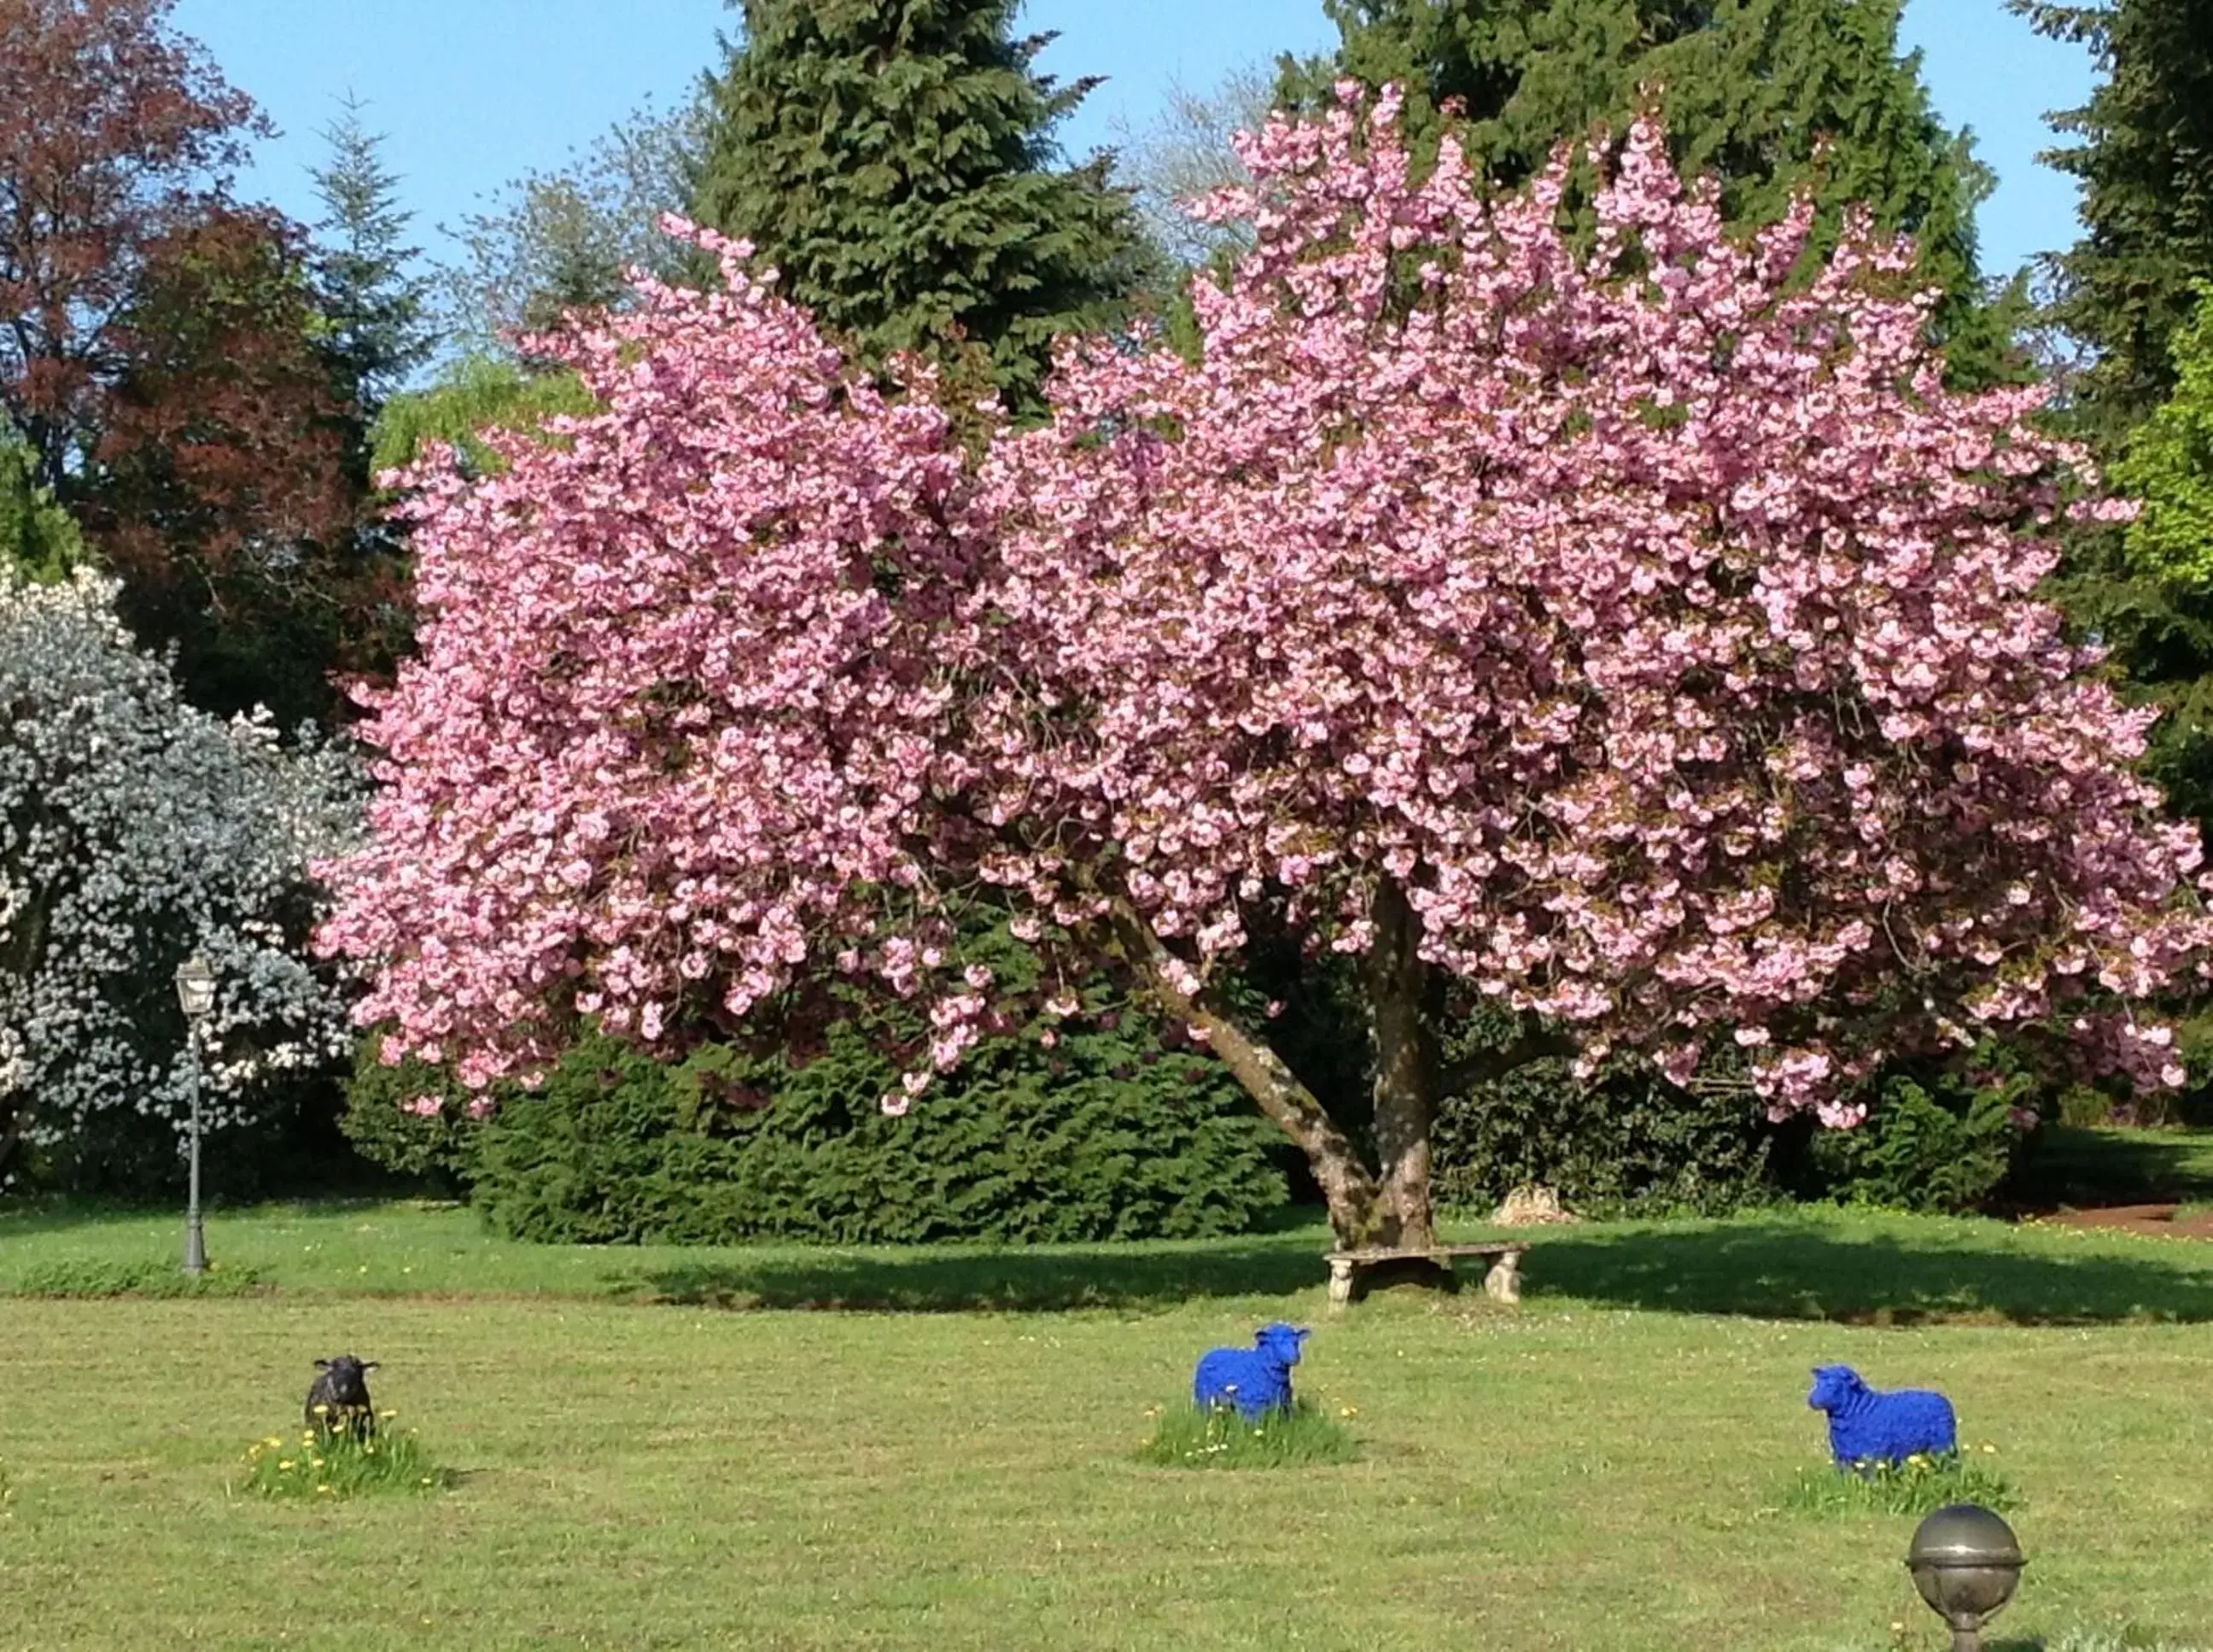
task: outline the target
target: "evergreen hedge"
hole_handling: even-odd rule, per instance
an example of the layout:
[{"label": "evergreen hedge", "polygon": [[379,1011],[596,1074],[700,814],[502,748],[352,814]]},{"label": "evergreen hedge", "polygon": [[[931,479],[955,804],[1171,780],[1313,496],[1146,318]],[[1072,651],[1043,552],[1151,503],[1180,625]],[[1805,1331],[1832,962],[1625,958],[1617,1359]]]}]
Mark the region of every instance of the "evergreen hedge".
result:
[{"label": "evergreen hedge", "polygon": [[464,1185],[496,1230],[545,1242],[727,1243],[764,1239],[838,1243],[951,1241],[1064,1241],[1214,1235],[1243,1231],[1289,1198],[1281,1139],[1213,1060],[1163,1047],[1149,1025],[1107,1015],[1105,1025],[1064,1030],[1052,1050],[1023,1035],[989,1039],[901,1118],[885,1117],[878,1103],[899,1076],[858,1018],[831,1027],[822,1052],[804,1063],[710,1044],[671,1065],[597,1034],[572,1049],[539,1092],[503,1094],[497,1112],[481,1125],[464,1122],[458,1092],[438,1119],[405,1113],[398,1103],[438,1085],[438,1074],[363,1066],[348,1129],[360,1150],[388,1167]]},{"label": "evergreen hedge", "polygon": [[1533,1063],[1502,1079],[1448,1099],[1439,1108],[1431,1143],[1436,1200],[1448,1206],[1488,1209],[1516,1186],[1534,1183],[1554,1188],[1570,1209],[1585,1215],[1719,1213],[1777,1198],[1770,1167],[1778,1136],[1744,1095],[1701,1095],[1677,1089],[1651,1070],[1624,1064],[1588,1082],[1575,1079],[1564,1059]]}]

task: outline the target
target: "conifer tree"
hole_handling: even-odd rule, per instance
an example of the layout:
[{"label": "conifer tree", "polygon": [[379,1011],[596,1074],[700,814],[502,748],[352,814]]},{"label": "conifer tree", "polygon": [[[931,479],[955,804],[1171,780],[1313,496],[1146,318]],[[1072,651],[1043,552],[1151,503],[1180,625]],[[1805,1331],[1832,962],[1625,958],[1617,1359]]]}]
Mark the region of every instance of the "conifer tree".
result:
[{"label": "conifer tree", "polygon": [[957,364],[966,352],[983,354],[991,377],[1019,404],[1033,403],[1058,333],[1112,326],[1146,276],[1149,253],[1128,195],[1109,182],[1107,156],[1060,168],[1053,130],[1096,83],[1086,79],[1062,86],[1032,66],[1052,35],[1014,36],[1015,0],[741,0],[745,33],[708,87],[710,131],[692,210],[703,224],[752,241],[782,272],[783,289],[871,360],[912,349]]},{"label": "conifer tree", "polygon": [[2205,446],[2213,387],[2213,320],[2192,324],[2198,283],[2213,281],[2213,0],[2116,0],[2085,6],[2016,0],[2040,32],[2088,46],[2102,75],[2086,106],[2052,117],[2055,127],[2083,141],[2044,157],[2080,180],[2083,235],[2051,261],[2054,296],[2047,319],[2087,359],[2068,382],[2068,410],[2076,430],[2119,465],[2122,484],[2147,499],[2147,515],[2128,534],[2082,533],[2070,548],[2065,604],[2076,626],[2102,641],[2138,696],[2161,707],[2149,764],[2176,808],[2213,827],[2213,545],[2191,543],[2208,522],[2203,504],[2213,459]]},{"label": "conifer tree", "polygon": [[428,283],[407,268],[419,250],[402,244],[411,214],[397,205],[397,181],[379,153],[383,137],[363,127],[361,103],[349,95],[338,119],[323,132],[331,158],[312,174],[327,215],[320,222],[319,302],[330,331],[324,345],[365,422],[431,353],[436,338],[428,316]]},{"label": "conifer tree", "polygon": [[2085,107],[2055,116],[2053,125],[2085,141],[2042,158],[2079,180],[2084,235],[2055,261],[2059,289],[2052,320],[2094,357],[2073,393],[2087,430],[2112,444],[2173,391],[2180,369],[2170,350],[2197,303],[2192,283],[2213,277],[2213,0],[2127,0],[2084,6],[2015,0],[2041,33],[2088,45],[2104,75]]},{"label": "conifer tree", "polygon": [[1343,40],[1334,57],[1284,64],[1278,95],[1295,107],[1318,107],[1338,77],[1405,86],[1409,133],[1431,147],[1451,104],[1468,152],[1501,186],[1514,186],[1542,166],[1555,146],[1602,124],[1619,133],[1655,87],[1676,160],[1688,171],[1719,174],[1726,216],[1740,225],[1772,223],[1810,179],[1823,213],[1817,247],[1833,244],[1845,205],[1867,202],[1881,229],[1912,233],[1921,248],[1921,274],[1948,296],[1936,319],[1954,377],[1978,383],[2007,375],[2010,330],[2024,307],[2019,297],[1987,304],[1978,265],[1972,211],[1992,182],[1965,136],[1945,128],[1919,79],[1917,54],[1899,55],[1897,34],[1904,0],[1324,0]]}]

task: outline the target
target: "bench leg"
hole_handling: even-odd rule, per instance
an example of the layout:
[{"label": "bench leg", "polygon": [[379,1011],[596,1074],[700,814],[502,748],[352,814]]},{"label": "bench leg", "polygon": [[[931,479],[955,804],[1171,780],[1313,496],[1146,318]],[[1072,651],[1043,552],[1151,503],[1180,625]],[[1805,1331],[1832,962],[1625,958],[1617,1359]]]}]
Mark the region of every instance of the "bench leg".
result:
[{"label": "bench leg", "polygon": [[1333,1314],[1344,1312],[1351,1301],[1353,1279],[1353,1265],[1350,1261],[1332,1259],[1330,1264],[1331,1274],[1328,1295],[1329,1311]]},{"label": "bench leg", "polygon": [[1521,1252],[1510,1251],[1499,1256],[1486,1275],[1484,1287],[1486,1294],[1495,1300],[1506,1304],[1518,1303],[1521,1298],[1519,1271]]}]

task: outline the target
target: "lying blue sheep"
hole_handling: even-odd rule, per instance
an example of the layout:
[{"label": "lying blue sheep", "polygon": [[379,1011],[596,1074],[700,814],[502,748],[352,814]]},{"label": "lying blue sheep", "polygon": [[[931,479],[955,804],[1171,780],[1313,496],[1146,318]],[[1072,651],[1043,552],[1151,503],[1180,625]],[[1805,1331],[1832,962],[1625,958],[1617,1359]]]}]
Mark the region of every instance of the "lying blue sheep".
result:
[{"label": "lying blue sheep", "polygon": [[1923,1389],[1877,1393],[1849,1366],[1833,1365],[1816,1368],[1808,1406],[1828,1413],[1830,1442],[1836,1461],[1841,1466],[1872,1460],[1896,1462],[1916,1454],[1950,1454],[1957,1449],[1956,1420],[1952,1405],[1942,1394]]},{"label": "lying blue sheep", "polygon": [[1194,1402],[1202,1409],[1231,1404],[1247,1421],[1258,1422],[1271,1410],[1289,1410],[1293,1401],[1289,1370],[1300,1361],[1302,1344],[1310,1332],[1275,1321],[1258,1331],[1253,1350],[1218,1348],[1204,1354],[1196,1368],[1193,1384]]}]

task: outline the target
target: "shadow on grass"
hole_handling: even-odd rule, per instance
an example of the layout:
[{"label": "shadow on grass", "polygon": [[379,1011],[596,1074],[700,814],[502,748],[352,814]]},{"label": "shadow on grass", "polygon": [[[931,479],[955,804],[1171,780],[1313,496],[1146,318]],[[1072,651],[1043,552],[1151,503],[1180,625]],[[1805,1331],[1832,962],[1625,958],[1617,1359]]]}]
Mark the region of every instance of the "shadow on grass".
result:
[{"label": "shadow on grass", "polygon": [[1323,1283],[1325,1237],[1309,1232],[1171,1249],[1115,1247],[936,1253],[919,1250],[898,1253],[771,1257],[657,1268],[619,1282],[618,1293],[654,1302],[734,1308],[817,1309],[932,1313],[985,1310],[1028,1312],[1092,1308],[1163,1311],[1197,1297],[1288,1294]]},{"label": "shadow on grass", "polygon": [[1828,1228],[1801,1222],[1748,1220],[1707,1228],[1680,1231],[1556,1230],[1539,1238],[1524,1264],[1525,1288],[1533,1298],[1555,1295],[1605,1305],[1664,1311],[1896,1326],[1939,1322],[2065,1325],[2138,1321],[2198,1323],[2213,1320],[2213,1273],[2170,1265],[2155,1250],[2141,1256],[1972,1247],[1954,1226],[1932,1227],[1918,1242],[1893,1234]]},{"label": "shadow on grass", "polygon": [[[181,1223],[181,1195],[175,1200],[125,1201],[88,1198],[72,1195],[37,1194],[0,1200],[0,1241],[107,1226],[130,1221]],[[287,1212],[308,1217],[384,1210],[394,1201],[390,1194],[361,1194],[227,1203],[214,1198],[204,1202],[209,1216],[262,1216]]]},{"label": "shadow on grass", "polygon": [[2213,1131],[2200,1130],[2096,1130],[2054,1127],[2027,1167],[2018,1192],[2024,1202],[2037,1205],[2070,1204],[2078,1207],[2213,1200]]},{"label": "shadow on grass", "polygon": [[[2046,1325],[2213,1321],[2213,1273],[2169,1265],[2156,1250],[2140,1256],[2007,1249],[2008,1230],[1992,1226],[1990,1246],[1978,1246],[1955,1224],[1932,1225],[1923,1235],[1826,1226],[1783,1217],[1685,1229],[1554,1229],[1533,1234],[1523,1272],[1527,1295],[1656,1311],[1903,1326],[1936,1322]],[[1326,1234],[1311,1231],[1180,1247],[1106,1246],[1028,1250],[768,1254],[654,1267],[618,1280],[615,1292],[631,1300],[712,1308],[910,1312],[1107,1310],[1156,1311],[1209,1296],[1278,1295],[1319,1289]]]}]

